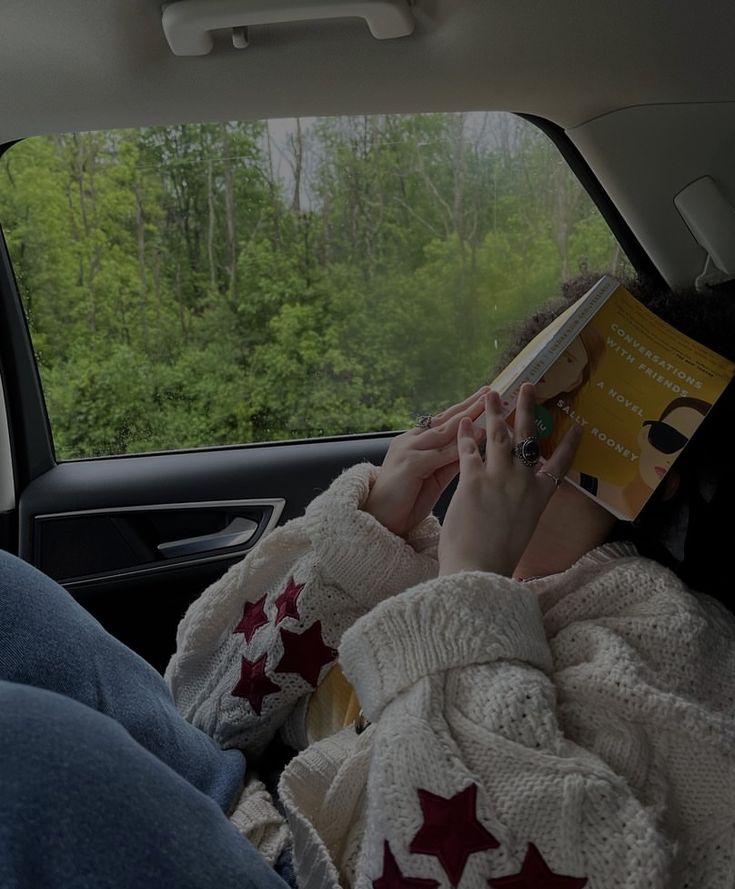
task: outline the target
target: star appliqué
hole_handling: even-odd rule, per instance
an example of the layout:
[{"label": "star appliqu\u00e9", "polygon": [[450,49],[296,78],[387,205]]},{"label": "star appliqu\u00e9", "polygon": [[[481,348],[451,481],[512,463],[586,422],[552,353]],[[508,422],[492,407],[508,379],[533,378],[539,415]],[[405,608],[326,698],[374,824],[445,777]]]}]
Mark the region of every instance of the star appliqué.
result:
[{"label": "star appliqu\u00e9", "polygon": [[277,607],[277,612],[274,624],[278,624],[287,617],[291,617],[298,620],[300,617],[297,607],[297,602],[305,584],[297,584],[291,575],[285,590],[274,600]]},{"label": "star appliqu\u00e9", "polygon": [[233,634],[239,633],[243,633],[246,641],[249,644],[257,630],[262,626],[268,624],[268,619],[266,615],[264,606],[266,599],[265,595],[255,602],[249,602],[245,604],[242,618],[233,631]]},{"label": "star appliqu\u00e9", "polygon": [[440,885],[437,881],[430,879],[404,877],[398,866],[392,853],[387,839],[384,843],[384,854],[383,873],[381,877],[372,881],[373,889],[435,889]]},{"label": "star appliqu\u00e9", "polygon": [[468,859],[471,853],[497,848],[500,844],[492,834],[477,820],[476,813],[477,784],[472,784],[452,797],[445,798],[422,789],[417,790],[424,819],[423,825],[411,842],[409,852],[431,855],[437,857],[453,886],[457,886],[460,881]]},{"label": "star appliqu\u00e9", "polygon": [[264,654],[256,660],[252,662],[242,656],[241,672],[240,679],[230,693],[234,696],[242,697],[246,699],[256,714],[260,715],[264,698],[268,695],[280,691],[280,686],[273,682],[265,673],[267,655]]},{"label": "star appliqu\u00e9", "polygon": [[580,878],[561,875],[551,871],[539,851],[534,844],[530,843],[521,869],[517,874],[488,879],[488,885],[493,889],[582,889],[588,882],[587,878]]},{"label": "star appliqu\u00e9", "polygon": [[280,634],[284,650],[280,661],[276,667],[275,672],[286,673],[290,672],[300,674],[313,688],[317,686],[319,675],[323,666],[335,660],[338,652],[324,643],[321,630],[321,621],[316,621],[307,629],[300,633],[290,631],[280,628]]}]

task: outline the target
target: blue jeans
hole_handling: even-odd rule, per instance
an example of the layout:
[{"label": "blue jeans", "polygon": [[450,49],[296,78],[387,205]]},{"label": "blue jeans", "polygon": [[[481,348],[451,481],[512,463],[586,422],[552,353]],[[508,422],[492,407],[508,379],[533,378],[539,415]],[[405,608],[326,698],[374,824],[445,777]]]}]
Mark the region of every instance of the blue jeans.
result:
[{"label": "blue jeans", "polygon": [[245,772],[245,757],[237,750],[224,751],[209,737],[180,718],[163,679],[151,666],[108,634],[63,588],[24,562],[0,550],[0,885],[5,889],[149,889],[283,889],[287,885],[232,826],[225,814],[238,798]]}]

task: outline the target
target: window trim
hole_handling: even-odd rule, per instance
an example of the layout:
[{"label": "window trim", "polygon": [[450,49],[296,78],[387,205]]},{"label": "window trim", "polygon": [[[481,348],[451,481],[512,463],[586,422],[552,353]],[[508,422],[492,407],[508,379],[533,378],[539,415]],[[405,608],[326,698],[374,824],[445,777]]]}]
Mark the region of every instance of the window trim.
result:
[{"label": "window trim", "polygon": [[[5,392],[10,446],[13,460],[16,500],[29,483],[56,465],[52,435],[40,378],[40,374],[33,350],[30,334],[5,238],[0,223],[0,371]],[[0,146],[0,156],[14,143]]]},{"label": "window trim", "polygon": [[[7,422],[15,482],[15,501],[30,482],[57,465],[53,436],[29,329],[0,220],[0,372],[6,392]],[[551,140],[602,216],[610,230],[636,271],[664,287],[666,283],[658,270],[582,155],[562,127],[545,118],[520,112],[509,112],[537,127]],[[350,439],[394,435],[394,432],[373,433],[369,432],[310,439],[306,441],[314,442],[346,438]],[[280,445],[288,442],[245,442],[232,445],[211,446],[203,445],[203,449]],[[23,139],[0,144],[0,157]],[[112,459],[137,455],[128,454],[76,459]],[[166,452],[171,453],[193,450],[189,448]],[[144,452],[139,456],[149,456],[157,452]]]},{"label": "window trim", "polygon": [[602,216],[610,230],[631,263],[638,273],[664,288],[669,287],[634,233],[607,193],[583,156],[562,127],[542,117],[524,113],[516,113],[517,116],[536,126],[552,141]]}]

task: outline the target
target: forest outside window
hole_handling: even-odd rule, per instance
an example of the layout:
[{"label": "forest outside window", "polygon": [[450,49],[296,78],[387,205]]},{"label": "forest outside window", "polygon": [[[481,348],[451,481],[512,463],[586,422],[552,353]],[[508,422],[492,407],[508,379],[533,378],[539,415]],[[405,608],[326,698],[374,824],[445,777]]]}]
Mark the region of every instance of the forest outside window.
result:
[{"label": "forest outside window", "polygon": [[609,230],[551,142],[531,124],[506,113],[462,113],[218,123],[35,137],[13,146],[0,160],[0,216],[32,334],[59,459],[393,430],[409,426],[415,414],[448,405],[486,381],[515,321],[559,291],[560,282],[585,269],[623,274],[627,264]]}]

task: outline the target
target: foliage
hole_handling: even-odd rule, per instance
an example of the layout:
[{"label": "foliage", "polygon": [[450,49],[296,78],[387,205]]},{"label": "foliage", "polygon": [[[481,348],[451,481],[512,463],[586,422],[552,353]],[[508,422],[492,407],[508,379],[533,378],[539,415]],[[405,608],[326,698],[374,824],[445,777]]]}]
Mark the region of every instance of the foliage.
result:
[{"label": "foliage", "polygon": [[619,271],[624,261],[608,230],[553,147],[534,127],[507,114],[432,114],[295,121],[280,140],[266,123],[206,124],[32,138],[15,146],[0,159],[0,214],[37,354],[59,457],[65,458],[395,429],[410,424],[412,414],[441,408],[489,378],[513,323],[556,292],[562,279],[584,268]]}]

